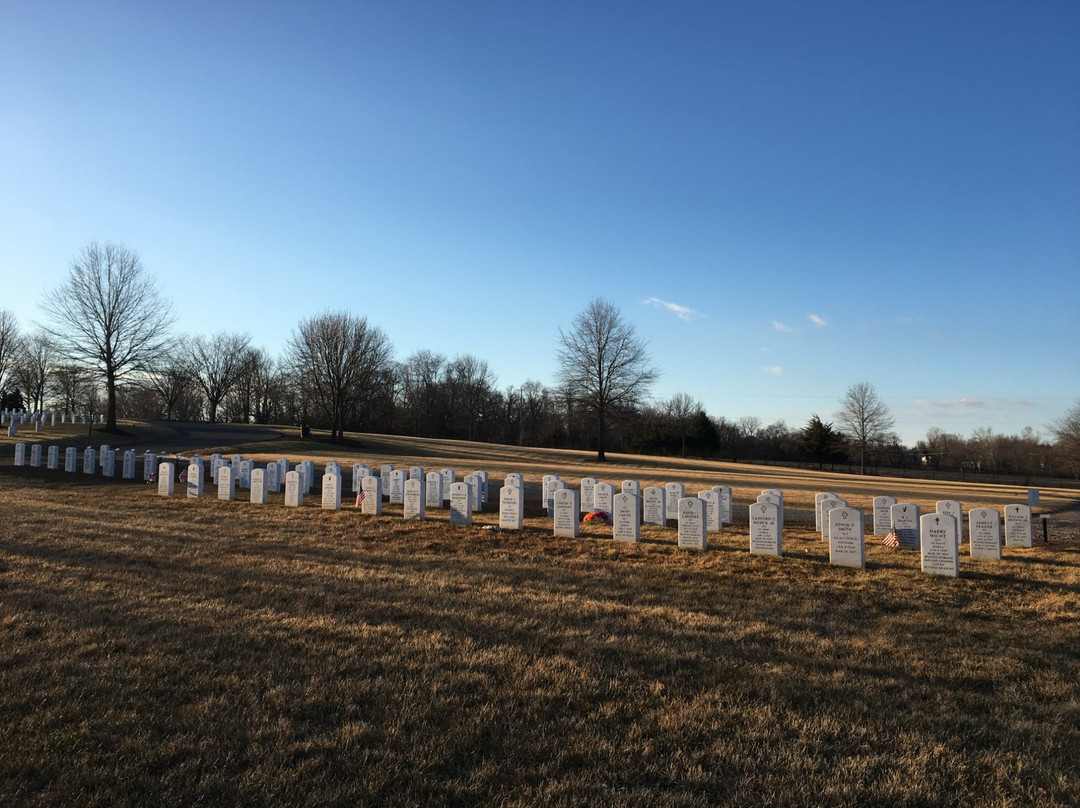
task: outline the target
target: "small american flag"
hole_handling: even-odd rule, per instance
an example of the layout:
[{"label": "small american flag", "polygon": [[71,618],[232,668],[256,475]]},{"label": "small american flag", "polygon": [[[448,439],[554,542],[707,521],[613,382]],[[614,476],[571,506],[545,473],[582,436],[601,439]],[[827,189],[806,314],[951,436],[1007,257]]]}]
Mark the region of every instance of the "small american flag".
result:
[{"label": "small american flag", "polygon": [[365,494],[363,490],[357,493],[355,504],[355,507],[360,507],[365,498]]},{"label": "small american flag", "polygon": [[179,473],[179,479],[178,477],[180,483],[186,483],[188,478],[188,474],[186,469]]},{"label": "small american flag", "polygon": [[900,546],[899,539],[894,527],[892,528],[888,534],[883,538],[882,543],[884,546],[896,548]]}]

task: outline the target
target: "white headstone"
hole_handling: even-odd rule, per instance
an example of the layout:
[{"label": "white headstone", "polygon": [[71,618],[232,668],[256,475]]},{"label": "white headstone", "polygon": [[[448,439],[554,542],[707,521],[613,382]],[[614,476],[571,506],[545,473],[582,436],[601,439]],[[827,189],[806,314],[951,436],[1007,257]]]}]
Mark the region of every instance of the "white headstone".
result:
[{"label": "white headstone", "polygon": [[152,452],[145,452],[142,457],[143,465],[143,476],[144,482],[150,482],[158,470],[157,456]]},{"label": "white headstone", "polygon": [[587,513],[594,509],[594,493],[595,487],[598,481],[593,477],[588,477],[580,479],[580,494],[579,501],[581,513]]},{"label": "white headstone", "polygon": [[665,490],[666,511],[665,520],[678,520],[680,511],[679,508],[679,501],[685,497],[685,484],[677,482],[668,483],[664,486]]},{"label": "white headstone", "polygon": [[122,460],[122,479],[134,479],[135,475],[136,461],[136,454],[134,450],[128,450],[124,452]]},{"label": "white headstone", "polygon": [[443,478],[443,482],[442,486],[444,501],[448,503],[450,499],[450,487],[456,482],[456,473],[454,469],[450,468],[441,469],[441,474]]},{"label": "white headstone", "polygon": [[720,492],[713,489],[708,489],[699,492],[697,496],[705,502],[706,510],[706,526],[707,532],[714,533],[722,533],[722,526]]},{"label": "white headstone", "polygon": [[919,506],[911,503],[898,503],[890,508],[892,526],[896,533],[901,547],[912,549],[920,549],[920,518],[921,514]]},{"label": "white headstone", "polygon": [[482,501],[481,497],[482,483],[481,478],[474,474],[469,474],[464,477],[463,481],[470,486],[470,507],[474,513],[482,511]]},{"label": "white headstone", "polygon": [[96,450],[92,447],[88,447],[84,450],[83,461],[83,473],[90,475],[94,474],[96,470]]},{"label": "white headstone", "polygon": [[341,494],[342,485],[340,473],[329,472],[324,474],[322,478],[321,497],[321,506],[324,509],[335,510],[341,510]]},{"label": "white headstone", "polygon": [[76,447],[67,447],[65,450],[65,472],[72,473],[76,472],[77,462],[77,457],[78,451]]},{"label": "white headstone", "polygon": [[175,485],[175,469],[173,463],[169,462],[163,462],[158,465],[157,473],[158,485],[158,495],[173,497]]},{"label": "white headstone", "polygon": [[30,466],[33,468],[40,468],[42,461],[42,448],[41,444],[33,444],[30,448]]},{"label": "white headstone", "polygon": [[369,471],[366,465],[362,463],[354,463],[352,471],[352,493],[359,493],[360,489],[360,482],[366,471]]},{"label": "white headstone", "polygon": [[404,484],[407,472],[403,469],[392,469],[389,473],[389,487],[388,491],[389,503],[393,505],[398,505],[403,504],[404,496]]},{"label": "white headstone", "polygon": [[290,507],[301,507],[303,504],[304,492],[305,494],[301,470],[295,469],[285,474],[285,486],[284,505]]},{"label": "white headstone", "polygon": [[873,498],[873,534],[883,536],[888,534],[891,529],[891,507],[898,502],[897,497],[881,495]]},{"label": "white headstone", "polygon": [[504,481],[504,486],[515,486],[524,489],[524,483],[523,474],[515,472],[506,475]]},{"label": "white headstone", "polygon": [[217,493],[218,500],[227,501],[234,501],[236,492],[236,481],[237,471],[231,466],[223,466],[218,470]]},{"label": "white headstone", "polygon": [[266,469],[256,468],[251,471],[250,494],[249,498],[251,503],[260,504],[267,504],[268,500],[268,492],[267,479],[269,468],[277,468],[276,463],[270,463]]},{"label": "white headstone", "polygon": [[542,498],[544,507],[549,517],[553,516],[553,493],[556,488],[556,484],[559,480],[558,475],[551,474],[543,475],[542,482]]},{"label": "white headstone", "polygon": [[865,568],[865,532],[862,510],[844,507],[831,510],[827,513],[831,564],[860,568]]},{"label": "white headstone", "polygon": [[115,473],[115,450],[110,448],[103,450],[101,457],[102,473],[104,477],[113,477]]},{"label": "white headstone", "polygon": [[443,477],[441,473],[437,471],[433,471],[426,474],[426,493],[425,502],[426,508],[442,508],[444,503],[443,488]]},{"label": "white headstone", "polygon": [[775,503],[763,502],[749,505],[750,532],[749,539],[749,550],[751,554],[758,554],[778,556],[782,555],[782,518],[780,506]]},{"label": "white headstone", "polygon": [[613,538],[618,541],[631,542],[640,542],[640,522],[641,508],[639,498],[636,494],[624,491],[613,497],[612,512]]},{"label": "white headstone", "polygon": [[1005,542],[1006,546],[1026,548],[1032,547],[1032,530],[1031,507],[1024,504],[1010,504],[1004,508],[1004,522]]},{"label": "white headstone", "polygon": [[820,533],[824,533],[824,519],[821,507],[821,502],[825,499],[836,499],[838,495],[833,492],[820,492],[815,495],[815,529]]},{"label": "white headstone", "polygon": [[419,466],[413,466],[409,468],[408,479],[416,480],[424,482],[425,480],[425,472],[423,468]]},{"label": "white headstone", "polygon": [[423,521],[425,517],[425,482],[420,479],[410,477],[404,484],[403,505],[403,518],[407,520],[416,520]]},{"label": "white headstone", "polygon": [[58,469],[59,465],[59,446],[55,445],[48,446],[47,457],[47,468],[54,471]]},{"label": "white headstone", "polygon": [[501,529],[518,530],[523,529],[524,507],[524,489],[517,485],[504,485],[500,490],[500,510],[499,525]]},{"label": "white headstone", "polygon": [[642,520],[643,524],[662,526],[666,526],[666,492],[663,487],[655,486],[645,487],[642,495],[643,509],[643,515]]},{"label": "white headstone", "polygon": [[488,482],[489,476],[487,470],[476,470],[472,473],[477,479],[477,483],[479,494],[479,500],[481,507],[477,509],[482,511],[482,506],[488,502]]},{"label": "white headstone", "polygon": [[721,485],[712,487],[720,493],[721,511],[721,520],[722,524],[733,524],[733,492],[731,486]]},{"label": "white headstone", "polygon": [[841,498],[837,497],[824,498],[817,504],[821,511],[822,517],[820,521],[820,527],[821,539],[824,541],[830,541],[828,513],[837,508],[848,507],[848,503]]},{"label": "white headstone", "polygon": [[[678,528],[678,546],[683,547],[703,550],[707,549],[707,537],[705,513],[705,502],[698,497],[683,497],[678,500],[677,506]],[[672,484],[668,484],[669,491]]]},{"label": "white headstone", "polygon": [[15,445],[14,466],[21,467],[25,465],[26,453],[26,443],[19,443]]},{"label": "white headstone", "polygon": [[250,481],[251,473],[254,468],[254,460],[246,459],[240,462],[239,467],[239,474],[237,478],[238,485],[243,488],[250,488]]},{"label": "white headstone", "polygon": [[394,469],[393,464],[383,464],[380,468],[380,473],[379,477],[382,482],[382,495],[385,499],[389,500],[391,493],[391,473]]},{"label": "white headstone", "polygon": [[954,577],[959,576],[958,557],[958,527],[956,518],[948,513],[930,513],[921,517],[920,523],[921,535],[921,569],[925,573]]},{"label": "white headstone", "polygon": [[615,493],[615,487],[612,483],[598,482],[593,489],[593,506],[592,510],[599,511],[610,514],[612,510],[612,504]]},{"label": "white headstone", "polygon": [[936,502],[936,512],[948,514],[954,517],[956,520],[958,539],[959,542],[963,534],[963,513],[962,504],[956,500],[941,500]]},{"label": "white headstone", "polygon": [[[280,492],[281,484],[281,467],[278,462],[273,461],[267,464],[263,478],[264,482],[264,488],[267,495],[271,492],[276,494]],[[255,471],[253,470],[253,477]]]},{"label": "white headstone", "polygon": [[553,490],[553,535],[576,538],[579,534],[580,519],[579,494],[575,489],[565,488]]},{"label": "white headstone", "polygon": [[625,480],[621,482],[620,490],[621,493],[629,493],[638,497],[640,502],[641,488],[641,483],[637,480]]},{"label": "white headstone", "polygon": [[1002,560],[1001,516],[997,510],[988,508],[977,508],[969,511],[968,517],[969,539],[969,551],[972,558],[979,558],[995,560]]},{"label": "white headstone", "polygon": [[455,525],[472,526],[472,494],[471,487],[468,482],[455,482],[450,487],[450,524]]},{"label": "white headstone", "polygon": [[367,515],[378,516],[382,514],[382,487],[380,478],[373,475],[369,475],[361,478],[361,513]]},{"label": "white headstone", "polygon": [[204,483],[201,465],[191,463],[187,469],[186,492],[186,497],[200,499],[203,495]]}]

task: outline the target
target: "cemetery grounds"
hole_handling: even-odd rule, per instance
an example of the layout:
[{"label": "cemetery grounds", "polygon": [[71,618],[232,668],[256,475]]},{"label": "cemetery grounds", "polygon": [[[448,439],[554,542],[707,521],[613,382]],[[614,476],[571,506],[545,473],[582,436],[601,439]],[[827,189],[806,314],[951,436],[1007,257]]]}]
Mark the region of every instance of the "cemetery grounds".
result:
[{"label": "cemetery grounds", "polygon": [[[266,505],[219,501],[210,485],[202,499],[166,498],[144,483],[12,466],[12,440],[0,444],[0,805],[100,805],[873,805],[1075,805],[1080,803],[1080,551],[1076,489],[1043,489],[1037,511],[1051,512],[1048,543],[1037,526],[1032,549],[1004,548],[1002,561],[971,560],[962,544],[959,579],[923,574],[918,551],[884,548],[867,527],[865,570],[834,566],[810,516],[815,491],[835,491],[869,516],[871,497],[887,493],[931,511],[937,499],[959,499],[966,510],[1026,501],[1026,488],[822,474],[780,468],[614,455],[599,466],[583,453],[364,435],[343,447],[287,436],[269,443],[203,449],[242,453],[263,463],[281,457],[458,470],[489,470],[495,491],[506,472],[521,472],[528,486],[524,529],[498,532],[498,496],[468,527],[450,526],[446,510],[429,509],[425,522],[403,521],[401,506],[385,505],[382,517],[360,516],[347,485],[342,511],[322,510],[315,495],[300,508],[284,508],[279,493]],[[742,513],[701,551],[677,548],[675,527],[642,526],[640,544],[613,542],[610,525],[584,523],[579,538],[556,538],[539,502],[539,480],[546,473],[649,485],[684,481],[688,494],[719,483],[731,485]],[[783,557],[750,556],[745,506],[765,487],[784,490]],[[73,433],[25,438],[50,442],[86,439]]]}]

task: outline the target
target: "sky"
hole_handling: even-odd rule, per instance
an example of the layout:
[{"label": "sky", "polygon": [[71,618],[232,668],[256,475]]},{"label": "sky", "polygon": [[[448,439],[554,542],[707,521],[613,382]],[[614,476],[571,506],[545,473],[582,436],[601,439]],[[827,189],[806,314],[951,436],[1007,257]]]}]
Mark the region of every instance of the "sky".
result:
[{"label": "sky", "polygon": [[503,390],[531,380],[555,384],[558,335],[594,297],[613,302],[646,342],[660,375],[653,398],[689,393],[712,415],[802,428],[814,413],[831,422],[851,385],[868,381],[890,408],[898,436],[911,446],[934,427],[966,437],[978,428],[1012,436],[1029,426],[1041,435],[1080,398],[1080,2],[865,2],[782,0],[646,3],[633,0],[277,2],[0,2],[0,302],[26,329],[42,319],[42,295],[63,283],[73,257],[91,241],[114,241],[136,251],[174,309],[179,334],[241,332],[277,356],[301,319],[346,310],[385,330],[400,362],[419,350],[484,359]]}]

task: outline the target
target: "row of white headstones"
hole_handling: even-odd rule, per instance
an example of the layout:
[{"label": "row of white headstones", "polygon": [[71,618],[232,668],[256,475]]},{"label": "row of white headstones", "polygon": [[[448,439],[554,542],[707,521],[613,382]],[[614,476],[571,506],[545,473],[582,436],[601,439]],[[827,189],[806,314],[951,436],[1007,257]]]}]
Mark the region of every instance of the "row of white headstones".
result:
[{"label": "row of white headstones", "polygon": [[[556,536],[579,537],[582,514],[602,514],[616,541],[639,542],[642,525],[666,526],[675,520],[679,547],[707,550],[709,533],[716,534],[733,521],[732,487],[719,485],[688,497],[683,482],[642,488],[637,480],[625,480],[620,487],[591,478],[582,478],[576,490],[555,474],[544,475],[541,493]],[[152,451],[142,455],[143,480],[157,482],[159,495],[175,496],[178,469],[185,469],[186,497],[203,498],[206,465],[219,500],[235,500],[237,487],[249,489],[251,502],[267,504],[269,494],[284,491],[285,506],[300,507],[317,477],[313,460],[300,461],[294,469],[285,457],[259,468],[241,455],[181,458],[160,461]],[[361,462],[352,466],[352,489],[363,514],[381,515],[383,500],[403,507],[403,519],[424,520],[427,508],[449,508],[450,524],[472,525],[474,515],[488,503],[488,471],[475,471],[457,482],[455,469],[426,472],[421,466],[402,470],[385,463],[377,473]],[[959,573],[959,548],[964,516],[959,500],[939,500],[935,512],[923,515],[917,503],[899,503],[894,496],[878,496],[873,499],[874,535],[895,532],[900,546],[921,550],[923,572],[956,577]],[[831,491],[815,495],[815,527],[830,547],[830,563],[861,568],[865,566],[864,513]],[[968,512],[969,551],[972,558],[1001,559],[1003,523],[1006,546],[1032,547],[1031,505],[1006,505],[1003,514],[992,508],[975,508]],[[749,549],[752,554],[782,555],[783,491],[766,488],[749,507]],[[499,528],[521,530],[524,523],[524,479],[520,473],[507,474],[499,491]],[[321,507],[340,510],[342,499],[342,468],[333,460],[322,470]],[[82,472],[93,475],[99,463],[105,477],[115,475],[115,450],[105,446],[83,451]],[[131,449],[122,455],[122,477],[134,479],[137,454]],[[70,446],[64,452],[64,471],[78,471],[78,449]],[[59,469],[60,448],[52,445],[47,450],[47,468]],[[42,445],[29,446],[29,466],[41,467]],[[27,444],[16,444],[15,466],[26,465]]]},{"label": "row of white headstones", "polygon": [[90,417],[86,415],[78,415],[74,413],[60,410],[36,411],[22,411],[0,410],[0,427],[6,426],[8,438],[13,438],[17,436],[20,425],[29,423],[33,425],[34,431],[41,431],[47,422],[54,428],[58,423],[79,423],[86,424]]}]

